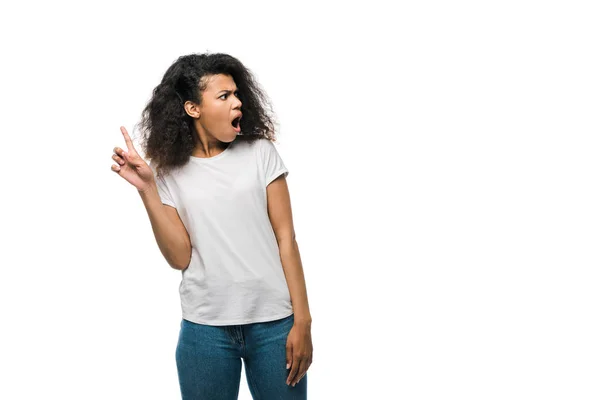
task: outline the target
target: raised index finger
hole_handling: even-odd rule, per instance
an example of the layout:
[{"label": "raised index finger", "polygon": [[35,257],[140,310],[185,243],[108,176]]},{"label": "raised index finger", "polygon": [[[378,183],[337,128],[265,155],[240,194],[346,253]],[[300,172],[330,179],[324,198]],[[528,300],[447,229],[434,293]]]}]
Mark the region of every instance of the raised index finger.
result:
[{"label": "raised index finger", "polygon": [[125,140],[128,150],[129,153],[134,153],[135,151],[134,147],[125,127],[121,126],[120,128]]}]

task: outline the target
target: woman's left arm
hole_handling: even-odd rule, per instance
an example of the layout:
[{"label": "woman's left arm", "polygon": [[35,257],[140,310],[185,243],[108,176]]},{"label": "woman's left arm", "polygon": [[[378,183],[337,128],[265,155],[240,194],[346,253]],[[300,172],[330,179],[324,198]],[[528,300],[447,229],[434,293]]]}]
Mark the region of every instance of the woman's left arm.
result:
[{"label": "woman's left arm", "polygon": [[290,198],[286,178],[281,175],[267,186],[267,200],[269,217],[278,243],[280,256],[291,298],[294,315],[294,324],[288,336],[286,348],[288,366],[291,370],[286,383],[294,385],[303,377],[312,362],[312,348],[311,329],[312,319],[310,313],[305,280],[298,246],[295,239]]}]

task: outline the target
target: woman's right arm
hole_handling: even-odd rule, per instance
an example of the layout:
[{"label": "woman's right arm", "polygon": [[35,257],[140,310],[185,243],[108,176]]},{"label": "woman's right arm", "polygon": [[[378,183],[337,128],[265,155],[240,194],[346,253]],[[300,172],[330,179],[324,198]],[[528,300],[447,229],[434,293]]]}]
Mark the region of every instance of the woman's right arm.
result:
[{"label": "woman's right arm", "polygon": [[188,267],[191,257],[191,243],[189,235],[175,208],[163,204],[158,193],[157,187],[155,181],[144,190],[138,190],[144,204],[149,217],[155,238],[159,248],[164,257],[171,267],[178,270],[183,270]]},{"label": "woman's right arm", "polygon": [[114,148],[112,158],[116,164],[111,165],[111,170],[136,187],[146,208],[152,227],[156,241],[163,256],[173,269],[183,270],[188,267],[191,257],[191,243],[189,235],[175,208],[163,204],[159,194],[153,171],[135,149],[126,129],[121,125],[121,131],[124,137],[128,151],[125,151],[119,147]]}]

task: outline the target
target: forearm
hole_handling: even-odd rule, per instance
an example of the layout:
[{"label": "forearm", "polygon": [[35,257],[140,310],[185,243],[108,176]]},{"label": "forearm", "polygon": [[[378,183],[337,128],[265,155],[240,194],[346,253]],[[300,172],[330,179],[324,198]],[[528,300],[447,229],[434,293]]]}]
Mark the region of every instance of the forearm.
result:
[{"label": "forearm", "polygon": [[306,285],[300,255],[298,245],[295,239],[284,239],[279,242],[279,252],[290,294],[294,313],[294,323],[302,323],[310,325],[312,322],[312,318],[310,314]]},{"label": "forearm", "polygon": [[144,191],[138,191],[146,208],[151,224],[154,235],[159,248],[165,259],[172,268],[180,270],[185,269],[189,263],[191,252],[191,246],[189,238],[184,226],[179,226],[171,221],[168,216],[159,195],[155,184]]}]

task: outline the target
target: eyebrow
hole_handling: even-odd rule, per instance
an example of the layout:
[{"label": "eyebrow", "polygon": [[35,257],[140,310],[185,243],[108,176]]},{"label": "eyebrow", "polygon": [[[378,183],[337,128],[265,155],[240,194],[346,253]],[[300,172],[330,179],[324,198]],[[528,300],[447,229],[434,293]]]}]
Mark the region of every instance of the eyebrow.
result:
[{"label": "eyebrow", "polygon": [[[231,93],[232,91],[233,90],[228,90],[224,89],[222,90],[221,90],[217,93],[228,92],[226,93]],[[235,91],[239,91],[240,90],[236,88]]]}]

